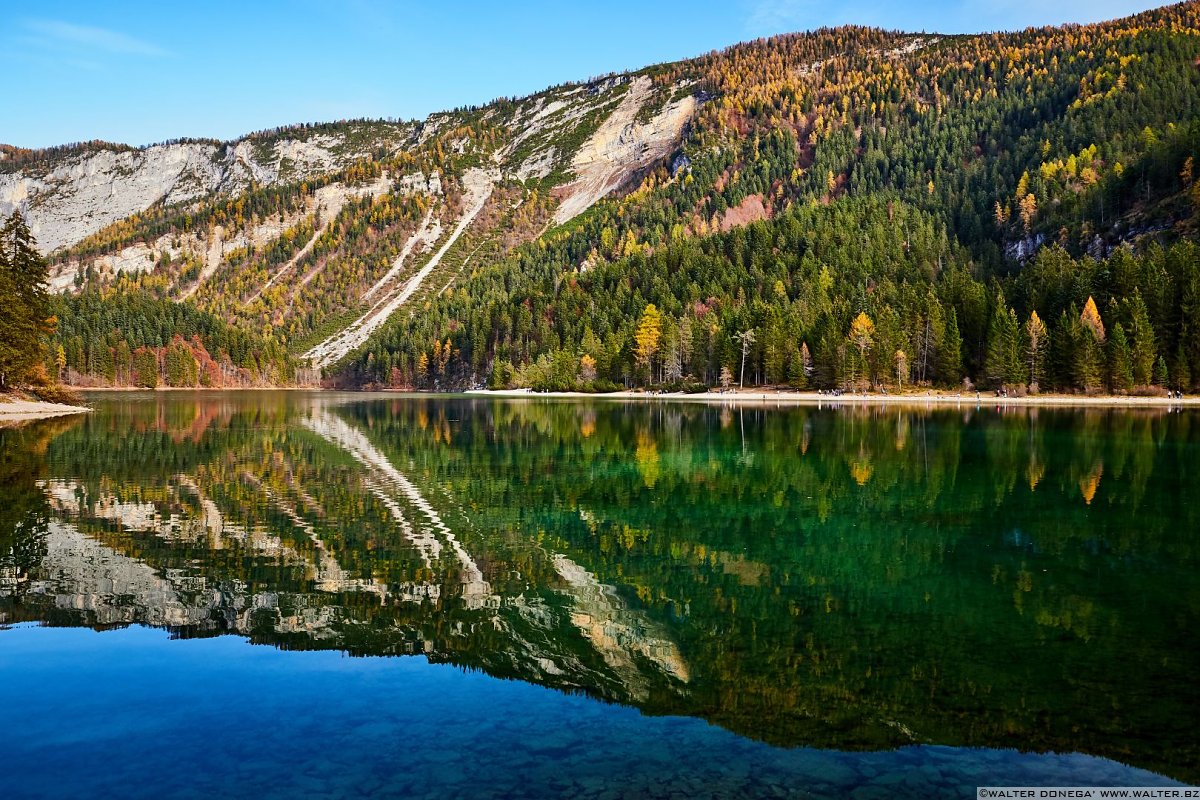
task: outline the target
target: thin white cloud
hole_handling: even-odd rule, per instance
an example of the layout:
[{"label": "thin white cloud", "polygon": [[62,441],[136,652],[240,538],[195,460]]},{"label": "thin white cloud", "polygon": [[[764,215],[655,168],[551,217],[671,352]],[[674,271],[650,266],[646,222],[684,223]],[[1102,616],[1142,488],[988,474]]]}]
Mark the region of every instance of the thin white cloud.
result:
[{"label": "thin white cloud", "polygon": [[168,55],[168,51],[156,44],[139,39],[120,32],[98,27],[81,25],[56,20],[38,19],[26,20],[26,27],[53,43],[113,54],[158,57]]}]

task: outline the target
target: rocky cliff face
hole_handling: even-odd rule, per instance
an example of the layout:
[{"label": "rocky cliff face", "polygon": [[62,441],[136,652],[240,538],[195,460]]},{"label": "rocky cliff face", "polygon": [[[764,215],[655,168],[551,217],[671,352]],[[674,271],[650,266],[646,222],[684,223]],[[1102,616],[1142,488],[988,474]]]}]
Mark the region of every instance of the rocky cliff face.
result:
[{"label": "rocky cliff face", "polygon": [[[25,166],[0,162],[0,214],[22,211],[44,253],[51,254],[153,206],[201,205],[219,196],[236,196],[251,188],[290,184],[335,173],[356,163],[420,148],[438,133],[464,123],[466,114],[456,112],[433,115],[422,123],[365,122],[323,126],[318,133],[299,129],[295,134],[256,134],[228,143],[190,141],[155,145],[139,149],[117,146],[65,149],[61,155]],[[673,150],[697,106],[691,95],[665,103],[645,76],[620,76],[586,87],[561,87],[524,100],[503,120],[493,108],[482,119],[504,131],[503,140],[477,155],[501,170],[501,177],[519,181],[546,179],[566,183],[556,223],[570,219]],[[131,256],[108,265],[119,271],[148,269],[141,258]],[[464,137],[453,142],[460,155],[478,146]]]},{"label": "rocky cliff face", "polygon": [[195,142],[156,145],[141,149],[109,148],[68,153],[53,162],[0,173],[0,213],[6,215],[17,209],[26,215],[41,247],[47,254],[75,243],[109,225],[158,204],[169,205],[202,201],[218,194],[235,195],[251,187],[293,182],[339,170],[381,149],[396,150],[404,146],[412,133],[413,125],[371,125],[372,136],[353,136],[353,127],[345,133],[269,140],[253,136],[231,143]]}]

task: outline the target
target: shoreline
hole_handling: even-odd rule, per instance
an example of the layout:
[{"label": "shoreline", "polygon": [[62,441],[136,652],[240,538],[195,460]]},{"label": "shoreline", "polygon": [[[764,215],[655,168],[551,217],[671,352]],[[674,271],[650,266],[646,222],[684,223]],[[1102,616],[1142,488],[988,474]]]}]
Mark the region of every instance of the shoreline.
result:
[{"label": "shoreline", "polygon": [[[906,405],[962,407],[966,406],[1156,408],[1200,407],[1200,395],[1185,396],[1181,399],[1153,396],[1045,394],[1020,397],[996,397],[991,391],[974,394],[933,391],[927,393],[827,395],[812,391],[761,389],[731,390],[727,392],[685,393],[650,393],[639,390],[623,390],[601,393],[571,391],[537,392],[527,389],[490,390],[476,389],[457,392],[432,392],[397,389],[382,389],[367,391],[296,386],[268,387],[251,387],[72,387],[83,394],[98,393],[156,393],[303,392],[369,397],[466,397],[506,399],[553,399],[631,401],[658,401],[730,404],[847,406]],[[69,406],[56,406],[57,410],[48,415],[85,412],[91,409]],[[0,404],[0,418],[13,418],[3,413],[4,404]]]},{"label": "shoreline", "polygon": [[808,391],[754,390],[733,390],[726,392],[652,394],[629,390],[605,393],[561,392],[534,392],[530,390],[516,389],[512,390],[471,390],[464,393],[469,396],[541,399],[567,399],[658,400],[740,404],[779,405],[865,406],[876,405],[1003,406],[1057,407],[1094,407],[1127,408],[1200,406],[1200,396],[1186,396],[1182,398],[1099,395],[1095,396],[1052,394],[1018,397],[996,397],[994,393],[982,392],[978,395],[940,392],[892,394],[845,394],[837,396]]},{"label": "shoreline", "polygon": [[76,406],[38,401],[3,399],[0,403],[0,423],[23,422],[84,413],[89,413],[92,409],[82,406]]}]

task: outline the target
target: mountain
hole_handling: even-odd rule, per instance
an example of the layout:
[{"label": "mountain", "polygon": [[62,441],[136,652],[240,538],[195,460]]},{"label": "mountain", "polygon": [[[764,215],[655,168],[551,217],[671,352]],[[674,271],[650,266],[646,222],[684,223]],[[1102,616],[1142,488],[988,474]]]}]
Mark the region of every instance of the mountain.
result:
[{"label": "mountain", "polygon": [[1200,381],[1200,273],[1196,249],[1200,131],[1200,3],[1188,2],[1105,23],[965,36],[917,35],[848,26],[758,40],[689,60],[434,115],[421,122],[356,121],[271,130],[228,143],[183,141],[139,149],[96,143],[32,152],[6,148],[0,161],[0,210],[21,209],[52,261],[52,284],[63,292],[54,365],[74,382],[144,383],[153,380],[228,382],[317,381],[347,386],[601,388],[618,384],[714,384],[732,372],[752,383],[834,386],[915,382],[1155,391]]}]

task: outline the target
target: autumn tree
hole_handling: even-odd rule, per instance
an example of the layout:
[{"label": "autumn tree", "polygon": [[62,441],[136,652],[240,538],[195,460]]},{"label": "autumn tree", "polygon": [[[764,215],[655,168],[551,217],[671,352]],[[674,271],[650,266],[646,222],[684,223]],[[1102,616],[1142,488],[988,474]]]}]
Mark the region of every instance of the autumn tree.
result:
[{"label": "autumn tree", "polygon": [[1076,385],[1085,390],[1093,390],[1102,384],[1106,332],[1094,299],[1090,295],[1080,315],[1076,336],[1074,375]]},{"label": "autumn tree", "polygon": [[638,366],[648,374],[651,381],[653,380],[653,372],[652,365],[654,356],[658,351],[662,333],[662,315],[652,302],[646,306],[638,323],[635,334],[635,353]]},{"label": "autumn tree", "polygon": [[1025,326],[1025,343],[1030,389],[1035,390],[1040,384],[1044,369],[1045,355],[1048,345],[1048,330],[1036,311],[1031,312],[1030,317]]},{"label": "autumn tree", "polygon": [[1029,193],[1020,199],[1019,206],[1019,214],[1026,233],[1031,232],[1033,223],[1037,215],[1037,201],[1035,195]]},{"label": "autumn tree", "polygon": [[[858,352],[858,365],[861,369],[867,366],[867,357],[873,344],[875,331],[875,325],[872,319],[864,312],[860,312],[852,322],[847,338],[849,342]],[[856,368],[855,373],[856,378],[860,374]]]},{"label": "autumn tree", "polygon": [[590,355],[585,353],[580,357],[579,380],[584,383],[591,383],[596,380],[597,375],[596,366],[596,360]]}]

